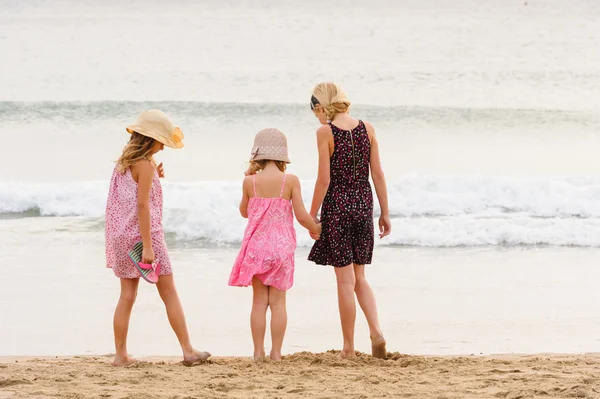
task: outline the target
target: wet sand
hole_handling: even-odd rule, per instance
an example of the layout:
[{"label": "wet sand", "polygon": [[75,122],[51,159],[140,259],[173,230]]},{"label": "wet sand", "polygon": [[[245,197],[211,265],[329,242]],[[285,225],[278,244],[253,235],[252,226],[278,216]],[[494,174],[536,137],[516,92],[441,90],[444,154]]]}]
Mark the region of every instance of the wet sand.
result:
[{"label": "wet sand", "polygon": [[362,354],[353,360],[339,360],[335,351],[324,353],[302,352],[287,356],[279,363],[270,362],[254,363],[249,358],[219,357],[190,368],[183,366],[179,359],[162,357],[144,358],[140,363],[124,368],[110,366],[111,356],[38,358],[10,357],[0,358],[0,398],[113,398],[117,399],[150,398],[368,398],[501,398],[508,399],[531,398],[600,398],[600,354],[578,355],[509,355],[478,357],[424,357],[390,353],[390,360],[381,360]]},{"label": "wet sand", "polygon": [[[417,355],[471,355],[599,352],[600,343],[600,292],[597,288],[600,272],[597,266],[600,249],[542,248],[460,249],[376,248],[377,260],[366,272],[375,293],[383,330],[389,343],[388,350]],[[104,266],[104,237],[101,231],[87,231],[73,235],[70,229],[49,233],[35,220],[22,219],[15,224],[28,243],[35,242],[49,259],[47,268],[38,269],[39,256],[11,233],[11,229],[0,229],[0,252],[6,248],[24,248],[20,251],[3,251],[4,264],[20,266],[4,268],[3,280],[12,282],[0,289],[0,356],[43,356],[95,355],[114,352],[112,324],[114,308],[119,296],[119,281]],[[176,268],[175,277],[194,345],[217,356],[252,356],[253,350],[249,321],[253,290],[226,286],[237,249],[175,246],[170,255]],[[282,353],[319,352],[341,348],[342,344],[334,271],[327,267],[317,267],[306,260],[308,250],[302,247],[297,253],[295,282],[287,297],[289,323]],[[177,356],[181,351],[155,287],[142,282],[132,316],[128,347],[133,356]],[[369,329],[359,309],[357,316],[355,349],[370,352]],[[270,345],[270,337],[267,331],[267,352]],[[54,226],[58,221],[46,218]],[[60,261],[69,253],[67,262]]]}]

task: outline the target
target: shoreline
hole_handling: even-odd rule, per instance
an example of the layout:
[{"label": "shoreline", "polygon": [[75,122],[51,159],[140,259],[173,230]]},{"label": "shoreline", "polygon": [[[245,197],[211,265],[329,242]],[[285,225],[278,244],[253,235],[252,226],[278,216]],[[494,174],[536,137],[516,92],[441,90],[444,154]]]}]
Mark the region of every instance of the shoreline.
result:
[{"label": "shoreline", "polygon": [[[600,273],[596,265],[600,249],[582,251],[558,248],[538,250],[400,250],[381,248],[378,252],[378,261],[368,269],[369,282],[376,294],[380,319],[390,350],[419,355],[440,355],[562,353],[576,354],[600,351],[600,297],[596,286]],[[27,281],[35,296],[17,284],[7,284],[0,296],[0,312],[4,319],[0,331],[0,354],[38,356],[108,354],[114,351],[112,321],[119,292],[117,279],[101,264],[85,268],[90,259],[103,259],[104,247],[100,234],[60,232],[60,246],[54,236],[42,235],[32,231],[24,240],[44,247],[51,266],[43,269],[31,267],[39,262],[37,252],[29,250],[8,252],[4,264],[24,265],[5,269],[7,281]],[[235,254],[230,251],[183,248],[172,251],[171,260],[176,266],[176,282],[194,345],[217,356],[251,356],[253,346],[248,322],[252,301],[252,290],[226,286]],[[299,251],[296,265],[295,282],[287,297],[288,323],[283,353],[307,351],[318,353],[340,348],[341,334],[334,273],[330,268],[312,266]],[[140,284],[138,299],[134,307],[130,326],[128,348],[135,357],[179,355],[181,350],[166,317],[162,301],[151,284]],[[369,328],[364,317],[357,313],[354,348],[370,354]],[[3,235],[10,249],[14,236],[7,233]],[[69,263],[58,264],[66,250],[69,254]],[[65,293],[52,302],[57,290]]]},{"label": "shoreline", "polygon": [[93,397],[116,398],[290,398],[294,397],[319,398],[383,398],[406,397],[429,398],[531,398],[541,396],[548,398],[595,398],[600,396],[600,353],[580,354],[507,354],[483,356],[423,356],[389,353],[386,361],[361,353],[353,360],[340,360],[337,356],[340,351],[328,351],[323,353],[301,352],[286,355],[281,362],[254,362],[248,357],[216,357],[190,368],[182,365],[181,358],[169,356],[154,356],[139,358],[139,363],[125,367],[112,367],[112,355],[42,357],[20,356],[0,356],[0,398],[86,398]]}]

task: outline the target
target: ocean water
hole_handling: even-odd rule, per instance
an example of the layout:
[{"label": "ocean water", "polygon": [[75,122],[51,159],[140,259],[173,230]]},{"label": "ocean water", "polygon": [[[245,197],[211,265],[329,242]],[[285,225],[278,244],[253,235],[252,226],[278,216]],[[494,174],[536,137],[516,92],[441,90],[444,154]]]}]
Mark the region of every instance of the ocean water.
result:
[{"label": "ocean water", "polygon": [[[0,165],[0,260],[6,266],[2,279],[10,287],[0,291],[0,354],[105,353],[111,351],[110,313],[118,290],[103,257],[103,215],[110,173],[128,136],[124,129],[143,109],[158,108],[168,113],[185,132],[185,148],[178,151],[167,149],[156,157],[165,164],[165,228],[193,332],[204,335],[220,354],[244,354],[244,345],[229,345],[220,333],[224,330],[237,342],[248,342],[244,327],[248,292],[226,288],[226,278],[246,224],[237,211],[241,180],[255,132],[264,127],[279,127],[288,137],[292,172],[302,179],[304,201],[309,205],[316,171],[315,132],[319,125],[307,106],[313,84],[326,79],[343,83],[353,104],[351,113],[376,125],[388,187],[394,232],[378,243],[372,273],[388,338],[405,343],[400,349],[415,353],[597,351],[600,335],[599,298],[591,281],[599,275],[593,262],[600,254],[600,74],[600,3],[592,0],[377,1],[241,1],[101,2],[0,0],[0,122],[0,134],[5,140]],[[339,333],[335,312],[335,290],[331,271],[304,262],[311,239],[299,233],[297,288],[290,292],[290,302],[304,322],[292,325],[289,350],[323,350],[336,346]],[[155,298],[143,303],[137,332],[140,336],[160,306]],[[205,309],[203,291],[238,318],[223,318],[223,309]],[[444,317],[432,303],[455,304],[455,319]],[[159,354],[172,354],[177,348],[165,342],[156,345]],[[398,310],[393,303],[415,302],[411,309]],[[67,330],[73,346],[57,343]],[[474,296],[480,299],[481,307],[468,307]],[[316,317],[324,302],[332,308]],[[448,332],[426,337],[433,328]],[[322,342],[312,329],[325,331]],[[528,311],[507,312],[520,306]]]}]

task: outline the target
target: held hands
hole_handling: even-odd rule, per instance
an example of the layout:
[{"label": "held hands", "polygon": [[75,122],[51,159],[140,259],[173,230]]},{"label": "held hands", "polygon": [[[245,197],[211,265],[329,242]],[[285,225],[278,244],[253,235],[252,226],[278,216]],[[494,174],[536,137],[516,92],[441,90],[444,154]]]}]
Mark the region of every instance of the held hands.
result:
[{"label": "held hands", "polygon": [[314,240],[319,240],[322,230],[322,226],[320,222],[317,225],[317,230],[314,232],[309,232],[310,237]]},{"label": "held hands", "polygon": [[164,171],[163,164],[162,162],[158,165],[157,170],[159,178],[164,178],[165,176]]},{"label": "held hands", "polygon": [[313,218],[317,226],[317,230],[313,232],[309,231],[309,233],[310,237],[314,240],[319,240],[322,232],[322,226],[320,220],[315,216],[313,216]]},{"label": "held hands", "polygon": [[[391,221],[389,215],[382,215],[379,219],[379,228],[380,232],[379,235],[380,239],[388,236],[391,232]],[[309,232],[310,236],[314,241],[320,239],[320,235],[322,231],[322,226],[319,220],[315,217],[315,221],[317,224],[318,232]]]},{"label": "held hands", "polygon": [[145,246],[143,247],[142,256],[142,260],[141,258],[142,263],[151,264],[153,264],[155,255],[153,250],[151,246],[147,247]]},{"label": "held hands", "polygon": [[389,215],[381,215],[379,219],[379,227],[380,233],[379,235],[380,239],[386,236],[388,236],[391,232],[391,221]]}]

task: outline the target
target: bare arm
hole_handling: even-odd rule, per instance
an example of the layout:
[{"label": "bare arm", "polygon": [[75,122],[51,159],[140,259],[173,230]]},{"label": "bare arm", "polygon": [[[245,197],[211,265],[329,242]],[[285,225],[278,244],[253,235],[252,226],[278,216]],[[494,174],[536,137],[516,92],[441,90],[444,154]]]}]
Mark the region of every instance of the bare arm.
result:
[{"label": "bare arm", "polygon": [[370,161],[371,175],[381,210],[381,214],[379,222],[380,234],[380,238],[387,236],[391,231],[391,222],[389,218],[389,213],[387,187],[384,173],[381,164],[378,141],[377,140],[373,126],[365,122],[371,143],[371,150]]},{"label": "bare arm", "polygon": [[319,236],[321,232],[320,225],[316,223],[314,219],[307,211],[304,205],[302,197],[300,181],[295,175],[288,175],[288,180],[292,185],[292,203],[295,216],[299,223],[311,233]]},{"label": "bare arm", "polygon": [[248,216],[247,208],[249,200],[249,192],[251,191],[252,187],[252,178],[251,176],[244,178],[242,190],[243,191],[242,196],[239,207],[240,213],[242,217],[247,218]]},{"label": "bare arm", "polygon": [[330,126],[323,126],[317,130],[317,142],[319,158],[318,165],[318,174],[314,190],[310,214],[315,219],[327,193],[330,182],[330,149],[332,134]]},{"label": "bare arm", "polygon": [[[147,160],[141,160],[131,167],[132,177],[136,180],[138,185],[137,204],[137,210],[140,232],[144,251],[148,256],[152,251],[151,228],[150,206],[149,202],[150,198],[150,192],[154,176],[155,169],[151,162]],[[153,252],[151,258],[144,258],[143,263],[152,263],[153,259]]]}]

